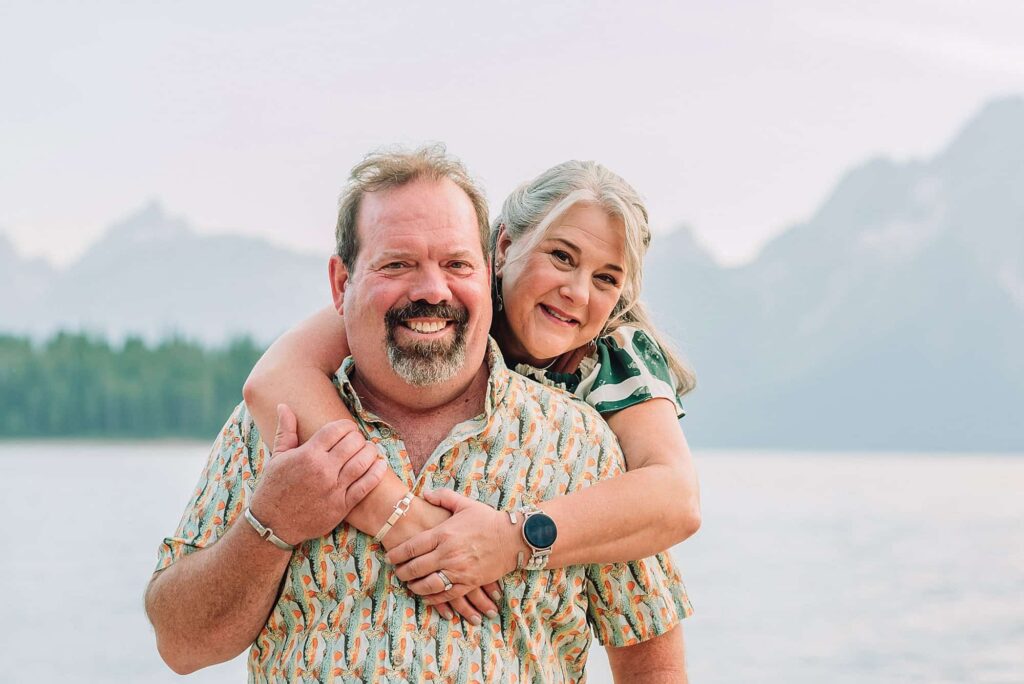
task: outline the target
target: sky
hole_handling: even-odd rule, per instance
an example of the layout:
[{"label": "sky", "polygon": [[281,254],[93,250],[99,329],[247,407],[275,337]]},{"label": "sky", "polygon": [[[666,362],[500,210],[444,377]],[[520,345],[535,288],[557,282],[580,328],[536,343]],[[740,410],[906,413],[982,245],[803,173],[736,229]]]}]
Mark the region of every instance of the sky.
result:
[{"label": "sky", "polygon": [[846,170],[879,155],[902,161],[935,155],[987,100],[1024,91],[1024,2],[1011,1],[876,0],[720,0],[716,2],[352,2],[82,3],[35,0],[0,4],[0,229],[24,253],[67,265],[115,222],[155,198],[206,233],[248,233],[305,251],[330,250],[337,196],[349,168],[367,152],[382,145],[443,141],[483,181],[495,211],[506,193],[551,165],[570,158],[597,159],[630,181],[646,199],[656,233],[685,224],[723,265],[749,261],[768,239],[811,214]]}]

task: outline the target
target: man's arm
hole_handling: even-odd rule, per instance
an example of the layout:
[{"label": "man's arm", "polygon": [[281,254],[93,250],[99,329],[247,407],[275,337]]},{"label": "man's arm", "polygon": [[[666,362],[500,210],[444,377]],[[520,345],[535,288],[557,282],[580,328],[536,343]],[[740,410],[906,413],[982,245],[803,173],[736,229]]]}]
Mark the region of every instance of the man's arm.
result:
[{"label": "man's arm", "polygon": [[253,516],[292,546],[332,531],[354,505],[378,483],[386,467],[372,444],[367,444],[352,421],[340,421],[323,426],[305,445],[298,446],[294,413],[282,406],[273,457],[268,460],[250,497],[244,480],[257,474],[237,417],[226,426],[214,448],[205,476],[178,532],[195,551],[178,559],[152,577],[146,596],[146,611],[155,629],[160,655],[175,672],[186,673],[232,658],[252,643],[261,631],[275,603],[291,553],[261,538],[247,522],[239,519],[247,499]]},{"label": "man's arm", "polygon": [[682,629],[680,624],[668,632],[631,646],[606,648],[608,659],[616,684],[640,683],[645,684],[685,684],[688,680],[685,667],[685,653]]},{"label": "man's arm", "polygon": [[291,557],[290,553],[260,538],[254,529],[244,521],[230,527],[227,533],[214,545],[183,558],[153,576],[146,593],[146,610],[155,628],[160,655],[172,670],[179,674],[187,674],[206,666],[230,660],[252,644],[264,626],[278,596],[280,584]]}]

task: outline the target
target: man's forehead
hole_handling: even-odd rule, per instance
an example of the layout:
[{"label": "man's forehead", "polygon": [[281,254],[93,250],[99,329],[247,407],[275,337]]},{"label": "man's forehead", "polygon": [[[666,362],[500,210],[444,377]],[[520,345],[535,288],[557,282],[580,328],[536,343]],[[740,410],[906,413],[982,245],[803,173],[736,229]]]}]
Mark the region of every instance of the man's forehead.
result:
[{"label": "man's forehead", "polygon": [[369,224],[383,217],[397,219],[413,219],[437,214],[468,215],[475,219],[475,209],[469,197],[464,190],[447,178],[440,179],[418,179],[397,187],[388,188],[366,193],[361,202],[360,218],[366,218]]},{"label": "man's forehead", "polygon": [[448,179],[435,180],[423,179],[398,187],[369,193],[363,198],[356,226],[363,248],[378,254],[386,252],[418,251],[428,247],[433,252],[458,253],[479,258],[483,256],[480,243],[479,228],[475,207],[464,191]]}]

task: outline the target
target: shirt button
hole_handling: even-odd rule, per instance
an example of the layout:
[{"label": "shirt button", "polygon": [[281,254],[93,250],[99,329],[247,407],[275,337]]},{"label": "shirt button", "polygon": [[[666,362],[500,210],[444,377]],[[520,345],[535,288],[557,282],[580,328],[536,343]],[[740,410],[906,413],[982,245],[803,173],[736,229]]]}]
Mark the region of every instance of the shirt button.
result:
[{"label": "shirt button", "polygon": [[390,438],[392,435],[392,430],[387,427],[382,427],[379,431],[380,436],[383,438]]}]

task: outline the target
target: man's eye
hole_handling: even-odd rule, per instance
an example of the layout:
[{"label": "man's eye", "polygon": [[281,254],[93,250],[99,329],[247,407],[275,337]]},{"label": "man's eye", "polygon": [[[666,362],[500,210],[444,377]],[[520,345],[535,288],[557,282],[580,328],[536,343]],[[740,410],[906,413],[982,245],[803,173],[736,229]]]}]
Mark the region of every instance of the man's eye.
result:
[{"label": "man's eye", "polygon": [[392,263],[385,264],[382,268],[389,270],[395,270],[403,268],[406,264],[403,262],[390,262]]},{"label": "man's eye", "polygon": [[456,270],[467,269],[471,267],[470,263],[463,261],[454,261],[449,264],[449,268],[456,269]]}]

